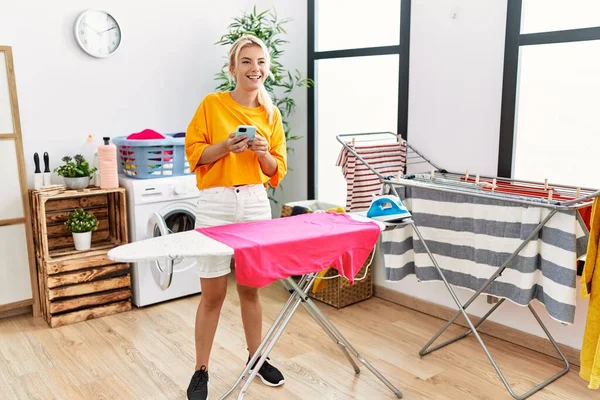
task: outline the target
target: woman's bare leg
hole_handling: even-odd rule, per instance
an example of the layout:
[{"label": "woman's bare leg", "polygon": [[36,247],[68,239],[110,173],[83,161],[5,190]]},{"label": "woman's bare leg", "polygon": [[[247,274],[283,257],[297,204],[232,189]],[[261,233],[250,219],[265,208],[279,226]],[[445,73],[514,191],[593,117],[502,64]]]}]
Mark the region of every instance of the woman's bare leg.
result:
[{"label": "woman's bare leg", "polygon": [[240,300],[241,313],[247,344],[251,356],[255,353],[259,346],[262,339],[262,311],[260,301],[258,294],[258,289],[237,284],[237,288]]},{"label": "woman's bare leg", "polygon": [[219,319],[222,306],[226,296],[228,275],[226,275],[219,277],[206,279],[201,277],[201,291],[202,291],[200,303],[197,310],[195,326],[196,363],[195,370],[199,370],[204,365],[208,370],[208,364],[211,350]]}]

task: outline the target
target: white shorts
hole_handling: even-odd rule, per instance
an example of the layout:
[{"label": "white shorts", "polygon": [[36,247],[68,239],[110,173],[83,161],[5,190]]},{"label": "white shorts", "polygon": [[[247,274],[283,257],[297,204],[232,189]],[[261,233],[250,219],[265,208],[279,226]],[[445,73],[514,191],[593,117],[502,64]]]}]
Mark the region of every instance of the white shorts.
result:
[{"label": "white shorts", "polygon": [[[208,227],[239,222],[245,222],[271,219],[271,208],[266,189],[263,185],[256,184],[236,187],[216,187],[201,190],[198,199],[196,213],[195,228]],[[203,278],[214,278],[226,275],[231,272],[231,256],[210,256],[198,258],[198,277]]]}]

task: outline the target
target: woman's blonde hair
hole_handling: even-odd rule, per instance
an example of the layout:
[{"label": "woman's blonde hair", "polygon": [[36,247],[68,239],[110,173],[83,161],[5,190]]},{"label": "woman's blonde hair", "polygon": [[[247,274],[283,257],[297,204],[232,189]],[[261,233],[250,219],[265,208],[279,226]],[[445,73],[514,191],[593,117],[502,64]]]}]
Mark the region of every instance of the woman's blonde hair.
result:
[{"label": "woman's blonde hair", "polygon": [[[232,72],[235,67],[236,67],[241,49],[247,46],[258,46],[262,49],[266,61],[267,77],[274,78],[270,70],[270,54],[264,42],[254,35],[246,34],[237,39],[232,45],[229,52],[229,70],[228,68],[229,75],[233,82],[235,82],[235,77]],[[259,90],[258,97],[258,103],[264,107],[268,115],[269,123],[272,123],[274,111],[274,105],[272,100],[263,83]]]}]

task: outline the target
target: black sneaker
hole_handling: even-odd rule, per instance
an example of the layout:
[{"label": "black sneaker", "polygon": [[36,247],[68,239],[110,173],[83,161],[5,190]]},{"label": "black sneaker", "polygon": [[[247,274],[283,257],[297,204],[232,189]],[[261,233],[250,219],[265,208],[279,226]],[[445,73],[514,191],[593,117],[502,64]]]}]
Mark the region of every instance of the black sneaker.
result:
[{"label": "black sneaker", "polygon": [[[284,384],[285,380],[281,372],[277,368],[268,363],[269,358],[267,358],[259,370],[257,374],[261,380],[264,384],[272,387],[276,387]],[[250,360],[250,356],[247,362],[247,364]],[[256,365],[257,360],[254,365]]]},{"label": "black sneaker", "polygon": [[206,367],[203,365],[200,369],[196,371],[191,379],[189,386],[187,390],[187,394],[188,400],[206,400],[208,397],[208,386],[209,376]]}]

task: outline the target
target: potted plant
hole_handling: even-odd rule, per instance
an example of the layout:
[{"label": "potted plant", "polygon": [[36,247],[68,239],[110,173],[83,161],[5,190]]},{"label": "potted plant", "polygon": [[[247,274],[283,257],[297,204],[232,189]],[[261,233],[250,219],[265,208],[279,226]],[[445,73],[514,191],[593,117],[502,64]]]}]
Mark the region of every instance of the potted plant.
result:
[{"label": "potted plant", "polygon": [[72,233],[76,250],[87,250],[91,248],[91,236],[93,231],[97,230],[98,224],[97,218],[92,214],[80,208],[69,214],[65,225]]},{"label": "potted plant", "polygon": [[53,170],[63,177],[67,188],[72,189],[83,189],[87,188],[92,177],[97,168],[92,166],[91,169],[89,164],[81,154],[78,154],[73,158],[66,156],[61,159],[65,163]]},{"label": "potted plant", "polygon": [[[313,79],[303,78],[301,73],[297,69],[293,74],[284,68],[279,59],[284,52],[283,46],[290,42],[283,37],[287,34],[284,26],[290,19],[279,19],[274,11],[266,10],[258,13],[255,6],[252,11],[243,13],[240,17],[233,18],[233,22],[228,26],[227,31],[216,44],[228,47],[244,34],[251,34],[262,40],[270,52],[271,63],[270,68],[274,78],[265,80],[265,88],[270,94],[274,103],[281,111],[284,134],[288,144],[292,141],[301,139],[302,137],[291,133],[290,119],[296,108],[295,100],[291,96],[294,89],[302,87],[312,87],[314,83]],[[227,61],[216,75],[216,79],[219,83],[216,90],[229,91],[234,89],[235,85],[229,78]],[[269,186],[269,197],[274,204],[279,202],[274,198],[275,189]],[[290,154],[294,149],[287,146],[287,150]]]}]

